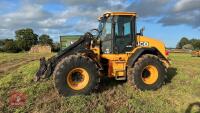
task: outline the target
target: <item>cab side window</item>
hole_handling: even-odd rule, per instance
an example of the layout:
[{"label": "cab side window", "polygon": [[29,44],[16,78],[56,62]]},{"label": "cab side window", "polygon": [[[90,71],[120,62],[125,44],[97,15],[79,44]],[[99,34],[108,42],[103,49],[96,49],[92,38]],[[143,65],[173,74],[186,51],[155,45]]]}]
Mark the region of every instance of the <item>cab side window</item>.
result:
[{"label": "cab side window", "polygon": [[133,38],[131,32],[132,34],[131,30],[131,26],[132,28],[131,23],[132,19],[131,17],[123,16],[116,16],[115,19],[115,45],[114,50],[115,48],[116,53],[124,53],[131,50],[128,50],[130,49],[126,47],[131,46]]}]

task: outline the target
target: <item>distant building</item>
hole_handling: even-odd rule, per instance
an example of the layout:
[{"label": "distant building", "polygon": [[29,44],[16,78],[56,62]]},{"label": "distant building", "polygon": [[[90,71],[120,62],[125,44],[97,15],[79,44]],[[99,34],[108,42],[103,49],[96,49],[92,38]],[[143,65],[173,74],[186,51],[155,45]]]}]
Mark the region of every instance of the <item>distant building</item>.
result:
[{"label": "distant building", "polygon": [[45,45],[35,45],[33,46],[32,46],[29,52],[30,53],[51,53],[51,46]]},{"label": "distant building", "polygon": [[72,44],[80,38],[80,35],[67,35],[65,36],[60,36],[60,45],[62,50],[66,48],[70,45]]}]

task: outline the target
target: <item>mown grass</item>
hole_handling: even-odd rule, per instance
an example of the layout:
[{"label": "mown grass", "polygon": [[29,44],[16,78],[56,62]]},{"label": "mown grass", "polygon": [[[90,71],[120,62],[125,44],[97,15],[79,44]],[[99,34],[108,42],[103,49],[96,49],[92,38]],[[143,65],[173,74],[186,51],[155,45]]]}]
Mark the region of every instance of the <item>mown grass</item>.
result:
[{"label": "mown grass", "polygon": [[[59,97],[55,91],[53,85],[53,81],[51,77],[50,80],[43,80],[40,82],[36,83],[32,80],[39,66],[39,62],[35,61],[31,62],[16,69],[11,71],[0,78],[0,100],[4,104],[0,108],[2,112],[42,112],[40,113],[49,112],[73,112],[77,113],[88,112],[99,112],[97,113],[111,112],[128,113],[126,112],[134,113],[132,112],[141,113],[182,113],[186,111],[188,107],[193,112],[199,112],[198,104],[200,104],[200,68],[199,70],[200,62],[200,57],[192,57],[188,54],[171,54],[170,57],[172,61],[172,65],[168,72],[169,80],[164,86],[156,91],[145,91],[143,92],[132,87],[127,83],[118,82],[113,80],[106,80],[100,84],[100,88],[95,91],[87,96],[83,95],[68,97]],[[14,108],[9,107],[8,102],[8,94],[13,90],[19,91],[26,94],[28,98],[24,107]]]},{"label": "mown grass", "polygon": [[18,54],[14,53],[0,53],[0,64],[13,61],[24,59],[33,58],[38,58],[44,56],[49,56],[52,54],[47,53],[47,54],[33,53],[16,53]]},{"label": "mown grass", "polygon": [[11,53],[0,53],[0,78],[2,74],[9,73],[9,71],[17,68],[21,66],[22,65],[23,65],[32,61],[38,60],[42,57],[44,56],[46,57],[50,57],[54,54],[50,53],[43,53],[45,54],[38,53],[17,53],[19,54]]}]

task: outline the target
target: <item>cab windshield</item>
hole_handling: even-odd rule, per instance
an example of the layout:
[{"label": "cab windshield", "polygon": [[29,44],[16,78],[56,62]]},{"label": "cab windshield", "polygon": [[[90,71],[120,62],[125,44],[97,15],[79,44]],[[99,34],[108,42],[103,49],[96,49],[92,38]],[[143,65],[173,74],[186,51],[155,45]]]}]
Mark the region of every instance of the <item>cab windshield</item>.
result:
[{"label": "cab windshield", "polygon": [[102,18],[99,22],[99,24],[98,29],[100,33],[102,32],[103,28],[103,27],[106,23],[106,17],[102,17]]},{"label": "cab windshield", "polygon": [[98,29],[99,31],[99,36],[102,41],[106,39],[110,39],[111,37],[111,32],[112,28],[111,30],[112,25],[111,18],[113,17],[110,17],[106,18],[108,17],[104,17],[100,20]]},{"label": "cab windshield", "polygon": [[99,25],[99,37],[102,42],[102,47],[101,49],[103,53],[111,53],[112,51],[112,31],[111,33],[112,29],[112,17],[104,17],[100,20]]}]

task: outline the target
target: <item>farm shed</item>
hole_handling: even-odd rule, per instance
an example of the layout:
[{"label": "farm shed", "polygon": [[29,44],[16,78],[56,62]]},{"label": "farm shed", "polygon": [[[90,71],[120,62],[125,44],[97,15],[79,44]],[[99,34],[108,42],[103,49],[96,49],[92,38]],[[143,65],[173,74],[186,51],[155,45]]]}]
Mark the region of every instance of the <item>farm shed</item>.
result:
[{"label": "farm shed", "polygon": [[51,46],[47,45],[35,45],[33,46],[32,46],[29,52],[30,53],[51,53]]}]

